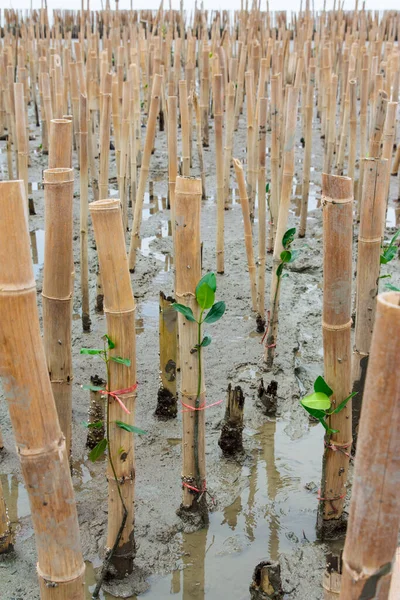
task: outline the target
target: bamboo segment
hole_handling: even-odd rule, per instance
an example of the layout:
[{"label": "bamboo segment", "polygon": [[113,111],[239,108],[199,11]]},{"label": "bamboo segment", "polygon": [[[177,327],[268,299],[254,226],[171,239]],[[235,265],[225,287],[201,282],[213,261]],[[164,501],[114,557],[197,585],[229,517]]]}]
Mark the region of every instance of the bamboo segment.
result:
[{"label": "bamboo segment", "polygon": [[72,121],[67,119],[52,119],[50,123],[49,157],[49,169],[58,168],[72,168]]},{"label": "bamboo segment", "polygon": [[377,99],[375,112],[373,116],[373,126],[369,144],[369,158],[374,158],[379,157],[381,140],[386,116],[388,102],[388,98],[386,92],[380,89],[379,91]]},{"label": "bamboo segment", "polygon": [[233,145],[234,125],[234,111],[235,89],[234,85],[231,81],[228,85],[228,92],[226,98],[226,125],[224,151],[224,205],[225,209],[229,209],[230,170],[231,166]]},{"label": "bamboo segment", "polygon": [[398,492],[398,458],[400,454],[400,381],[396,372],[400,350],[400,293],[390,292],[378,296],[374,329],[371,343],[369,365],[365,384],[364,407],[361,418],[348,526],[343,559],[343,570],[340,600],[357,600],[366,595],[369,589],[374,589],[374,597],[383,599],[388,597],[392,564],[395,557],[400,520],[400,500]]},{"label": "bamboo segment", "polygon": [[36,302],[36,288],[32,267],[27,219],[26,200],[22,181],[0,182],[0,209],[2,216],[0,223],[0,343],[3,350],[0,371],[3,381],[3,387],[8,404],[26,489],[29,497],[38,556],[38,572],[41,600],[84,600],[84,577],[85,567],[81,551],[77,514],[65,441],[60,429],[46,365],[46,360],[40,333],[38,312]]},{"label": "bamboo segment", "polygon": [[202,113],[200,105],[199,105],[196,93],[193,91],[192,99],[195,112],[196,122],[196,146],[197,144],[200,173],[202,188],[202,199],[205,200],[206,198],[206,176],[205,169],[203,152],[202,135]]},{"label": "bamboo segment", "polygon": [[263,97],[259,101],[258,131],[259,165],[257,190],[258,188],[258,218],[259,222],[258,257],[258,287],[257,291],[258,331],[264,330],[265,321],[265,280],[266,258],[266,221],[267,217],[266,208],[266,127],[267,105],[267,99]]},{"label": "bamboo segment", "polygon": [[352,371],[353,389],[357,394],[353,401],[353,438],[356,438],[361,408],[370,347],[375,318],[376,300],[378,293],[382,236],[385,224],[386,202],[386,183],[390,165],[387,159],[364,159],[364,175],[362,205],[358,245],[355,340],[352,363]]},{"label": "bamboo segment", "polygon": [[350,106],[350,135],[349,146],[348,169],[348,175],[353,181],[353,187],[354,185],[354,179],[355,167],[357,144],[357,83],[354,79],[349,82]]},{"label": "bamboo segment", "polygon": [[[205,520],[207,512],[204,493],[206,472],[205,461],[205,411],[194,408],[205,404],[205,381],[203,364],[199,362],[197,353],[192,353],[192,349],[198,342],[198,324],[186,320],[180,313],[178,319],[181,374],[181,395],[186,405],[193,408],[184,410],[182,417],[183,425],[183,438],[182,442],[183,460],[182,480],[183,488],[182,509],[199,511]],[[198,179],[177,177],[176,184],[176,204],[175,217],[176,221],[175,240],[176,287],[175,294],[178,303],[184,304],[192,309],[196,319],[199,319],[200,311],[195,298],[195,288],[201,277],[200,234],[201,183]],[[201,385],[198,391],[198,378],[201,373]],[[193,492],[188,485],[196,488],[199,492]]]},{"label": "bamboo segment", "polygon": [[299,238],[305,237],[307,224],[309,190],[310,186],[310,175],[312,147],[312,128],[313,106],[313,102],[315,82],[315,74],[316,68],[314,59],[312,59],[309,68],[306,96],[305,115],[305,149],[303,173],[301,212],[299,230]]},{"label": "bamboo segment", "polygon": [[217,273],[224,274],[224,167],[223,136],[222,132],[223,124],[223,111],[222,88],[222,75],[213,75],[214,116],[216,165],[217,179],[217,239],[216,243],[217,261]]},{"label": "bamboo segment", "polygon": [[257,293],[256,270],[254,257],[252,233],[250,215],[249,202],[247,194],[246,186],[242,164],[238,159],[234,158],[233,160],[239,192],[244,224],[244,234],[246,251],[250,280],[250,287],[252,302],[252,307],[253,311],[257,311]]},{"label": "bamboo segment", "polygon": [[175,188],[178,169],[177,144],[177,96],[169,96],[167,100],[168,114],[168,180],[169,200],[171,212],[172,232],[173,238],[175,234]]},{"label": "bamboo segment", "polygon": [[71,341],[72,319],[72,297],[73,289],[71,273],[72,240],[73,236],[72,217],[73,185],[74,181],[73,169],[47,169],[44,173],[45,203],[45,241],[42,300],[43,306],[43,319],[44,345],[50,379],[61,428],[66,440],[66,447],[69,455],[71,448],[72,402],[72,354]]},{"label": "bamboo segment", "polygon": [[191,124],[189,121],[188,92],[187,87],[187,83],[184,79],[179,82],[179,101],[181,120],[182,144],[182,175],[188,177],[190,176],[190,134]]},{"label": "bamboo segment", "polygon": [[109,365],[109,378],[108,385],[110,391],[124,390],[118,396],[131,414],[126,414],[118,403],[112,396],[108,396],[109,436],[109,457],[107,473],[108,483],[108,515],[107,548],[112,548],[120,530],[124,514],[113,472],[114,470],[120,486],[121,494],[127,510],[127,516],[121,539],[111,561],[118,578],[122,578],[133,570],[133,560],[135,556],[134,525],[134,497],[135,475],[134,441],[132,433],[118,427],[115,421],[121,421],[133,426],[136,397],[136,390],[131,388],[136,385],[136,349],[135,316],[136,306],[131,287],[126,251],[121,209],[119,200],[100,200],[89,205],[96,241],[104,291],[104,311],[106,315],[107,333],[115,344],[115,348],[110,351],[110,355],[120,356],[130,360],[130,367],[111,361]]},{"label": "bamboo segment", "polygon": [[26,198],[28,198],[28,150],[27,127],[23,83],[15,83],[14,86],[15,111],[16,119],[16,133],[17,137],[16,139],[18,151],[18,177],[24,181]]},{"label": "bamboo segment", "polygon": [[150,160],[152,150],[154,143],[157,114],[159,110],[159,99],[161,91],[161,85],[162,77],[156,73],[153,79],[150,108],[141,168],[136,202],[135,207],[133,224],[129,252],[129,269],[133,273],[136,263],[136,251],[140,246],[140,230],[142,219],[142,213],[145,189],[148,177]]},{"label": "bamboo segment", "polygon": [[[333,409],[351,394],[351,292],[352,270],[352,183],[351,178],[322,174],[322,195],[324,242],[324,279],[322,329],[323,333],[324,363],[324,378],[333,391],[331,398]],[[325,442],[318,525],[324,536],[336,532],[343,527],[342,518],[351,445],[351,399],[343,410],[329,417],[328,422],[330,428],[339,431],[325,437]]]},{"label": "bamboo segment", "polygon": [[177,313],[172,306],[174,299],[167,297],[160,291],[159,318],[159,336],[160,358],[160,386],[158,392],[158,401],[155,413],[158,417],[167,419],[177,417],[177,387],[176,376],[177,354]]},{"label": "bamboo segment", "polygon": [[89,294],[89,276],[88,253],[88,155],[88,125],[89,121],[86,96],[81,95],[79,106],[79,131],[80,173],[80,263],[81,283],[82,305],[82,323],[83,331],[88,332],[91,324],[90,317]]},{"label": "bamboo segment", "polygon": [[0,479],[0,555],[10,552],[13,548],[13,540],[10,520],[9,520],[7,508],[4,497],[2,484]]},{"label": "bamboo segment", "polygon": [[274,359],[278,327],[279,304],[280,290],[280,278],[277,274],[277,268],[280,263],[280,255],[283,250],[282,239],[286,230],[288,218],[292,185],[294,173],[294,161],[295,133],[297,118],[298,92],[295,87],[289,86],[287,92],[288,95],[284,155],[281,196],[274,248],[273,267],[270,302],[270,319],[266,341],[264,356],[268,368],[272,367]]},{"label": "bamboo segment", "polygon": [[[271,189],[270,212],[270,223],[268,247],[268,251],[272,252],[274,247],[278,217],[279,207],[279,158],[280,136],[280,119],[279,92],[278,88],[279,84],[279,76],[274,74],[271,78]],[[311,159],[311,142],[310,144],[310,161]],[[312,114],[312,101],[311,103],[311,116]],[[307,155],[307,145],[306,147],[306,157]],[[308,201],[308,192],[307,199]],[[310,129],[311,132],[311,124]],[[304,202],[304,194],[303,199]]]}]

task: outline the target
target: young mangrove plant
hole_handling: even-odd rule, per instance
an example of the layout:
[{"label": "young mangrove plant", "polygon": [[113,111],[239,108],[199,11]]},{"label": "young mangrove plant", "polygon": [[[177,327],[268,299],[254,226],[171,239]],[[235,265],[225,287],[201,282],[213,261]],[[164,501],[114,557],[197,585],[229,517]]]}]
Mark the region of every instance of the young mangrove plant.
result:
[{"label": "young mangrove plant", "polygon": [[[197,390],[194,400],[194,405],[182,402],[185,411],[192,411],[194,416],[193,431],[193,438],[190,442],[194,449],[194,473],[188,475],[184,473],[183,485],[188,491],[197,495],[197,503],[205,502],[205,465],[199,453],[200,446],[204,447],[204,439],[199,438],[204,436],[204,421],[200,436],[200,423],[199,414],[206,408],[218,404],[222,401],[206,406],[203,377],[203,349],[211,344],[211,336],[202,334],[202,325],[215,323],[223,316],[226,307],[223,301],[214,302],[217,285],[215,273],[207,273],[198,283],[195,289],[195,296],[197,307],[197,317],[189,306],[177,302],[172,305],[175,310],[182,314],[187,321],[197,324],[197,341],[190,350],[190,354],[195,356],[197,360]],[[183,362],[186,357],[181,357]]]},{"label": "young mangrove plant", "polygon": [[326,431],[326,435],[328,436],[334,433],[339,433],[339,430],[330,428],[329,419],[331,415],[340,413],[344,409],[348,402],[357,392],[352,393],[335,407],[332,409],[332,403],[330,398],[334,392],[320,375],[314,383],[314,392],[311,394],[304,397],[300,402],[302,406],[309,414],[320,422]]},{"label": "young mangrove plant", "polygon": [[392,261],[395,257],[399,247],[396,243],[397,240],[400,235],[400,230],[399,228],[391,240],[388,245],[382,245],[382,252],[380,256],[380,264],[387,264]]},{"label": "young mangrove plant", "polygon": [[283,249],[280,255],[280,260],[277,265],[273,282],[274,289],[271,288],[271,297],[272,301],[271,305],[269,322],[267,327],[264,357],[268,367],[272,366],[276,344],[276,340],[278,325],[278,316],[281,281],[285,275],[283,272],[285,265],[294,261],[298,255],[299,250],[291,249],[291,245],[295,237],[296,232],[296,228],[289,228],[284,234],[282,238],[282,245]]},{"label": "young mangrove plant", "polygon": [[[92,597],[98,597],[102,583],[110,565],[113,555],[118,547],[124,530],[128,515],[128,510],[122,494],[120,482],[117,475],[113,459],[113,455],[116,451],[112,447],[110,432],[110,424],[111,424],[109,407],[110,403],[107,400],[105,414],[105,424],[103,420],[90,423],[83,423],[86,427],[100,430],[104,430],[104,436],[89,453],[89,458],[93,463],[105,454],[107,448],[109,449],[108,458],[122,508],[123,515],[119,530],[113,545],[108,551],[105,558],[99,579]],[[82,385],[83,389],[93,392],[103,392],[106,397],[110,397],[118,403],[124,412],[130,413],[120,398],[118,394],[123,394],[126,390],[111,392],[109,387],[110,381],[110,365],[111,361],[130,368],[131,364],[131,360],[120,356],[111,355],[109,351],[115,349],[115,344],[106,333],[103,337],[103,349],[81,348],[80,353],[85,355],[98,356],[102,359],[105,364],[106,372],[106,387],[90,384]],[[138,434],[145,434],[146,432],[131,424],[116,419],[115,426],[125,431]],[[119,457],[128,451],[121,446],[118,450]]]}]

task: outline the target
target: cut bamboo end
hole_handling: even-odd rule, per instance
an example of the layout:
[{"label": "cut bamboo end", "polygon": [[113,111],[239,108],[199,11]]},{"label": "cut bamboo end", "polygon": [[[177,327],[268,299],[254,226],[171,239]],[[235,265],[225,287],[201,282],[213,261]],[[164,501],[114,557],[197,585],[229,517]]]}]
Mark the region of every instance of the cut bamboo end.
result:
[{"label": "cut bamboo end", "polygon": [[72,121],[68,119],[52,119],[50,126],[49,159],[49,169],[56,168],[72,168]]}]

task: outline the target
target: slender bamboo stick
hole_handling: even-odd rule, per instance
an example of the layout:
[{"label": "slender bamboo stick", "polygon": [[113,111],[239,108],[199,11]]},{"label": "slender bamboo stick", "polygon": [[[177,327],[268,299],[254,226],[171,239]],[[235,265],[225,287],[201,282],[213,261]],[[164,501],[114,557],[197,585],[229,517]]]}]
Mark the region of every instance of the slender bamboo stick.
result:
[{"label": "slender bamboo stick", "polygon": [[193,104],[195,112],[196,124],[196,142],[198,153],[199,164],[201,181],[202,185],[202,199],[205,200],[206,198],[206,177],[204,159],[203,153],[202,134],[202,113],[201,108],[198,101],[196,93],[193,90]]},{"label": "slender bamboo stick", "polygon": [[315,60],[311,59],[308,73],[306,105],[305,106],[305,149],[303,173],[302,197],[300,223],[299,228],[299,237],[305,237],[307,224],[308,206],[308,202],[310,183],[311,156],[312,154],[312,124],[315,80],[315,73],[316,69]]},{"label": "slender bamboo stick", "polygon": [[250,214],[252,219],[254,219],[255,205],[255,197],[257,177],[256,160],[256,141],[255,118],[254,93],[254,74],[252,70],[245,73],[246,89],[247,111],[247,178],[248,194],[250,206]]},{"label": "slender bamboo stick", "polygon": [[265,282],[266,260],[266,222],[267,218],[266,205],[266,128],[267,106],[267,98],[260,98],[258,116],[258,143],[259,155],[258,186],[258,223],[259,227],[258,244],[258,277],[257,300],[257,311],[258,331],[263,331],[265,324]]},{"label": "slender bamboo stick", "polygon": [[390,292],[377,296],[376,317],[371,344],[369,365],[365,386],[364,407],[361,418],[349,519],[343,558],[343,570],[340,600],[359,600],[371,587],[375,596],[383,599],[388,597],[393,560],[395,556],[398,538],[400,511],[400,498],[398,492],[398,459],[400,452],[400,381],[396,373],[400,348],[400,293]]},{"label": "slender bamboo stick", "polygon": [[[120,356],[130,360],[130,367],[109,361],[108,383],[110,391],[123,390],[118,396],[131,414],[126,414],[112,396],[108,396],[108,423],[109,457],[107,473],[108,483],[108,518],[107,547],[112,548],[119,533],[125,512],[120,499],[121,494],[127,513],[121,539],[111,561],[118,578],[122,578],[133,570],[133,560],[135,556],[134,525],[134,496],[135,474],[134,442],[132,433],[118,427],[116,422],[121,421],[133,426],[136,397],[136,390],[131,388],[136,384],[136,350],[135,317],[136,306],[132,291],[127,259],[121,209],[119,200],[100,200],[89,205],[92,218],[104,290],[104,302],[108,334],[116,347],[109,352],[111,356]],[[119,487],[114,479],[119,481]]]},{"label": "slender bamboo stick", "polygon": [[82,305],[82,323],[83,331],[88,332],[91,325],[90,316],[89,293],[89,276],[88,253],[88,155],[88,129],[89,119],[87,101],[87,97],[81,94],[79,105],[79,131],[80,173],[80,265],[81,283]]},{"label": "slender bamboo stick", "polygon": [[379,90],[377,97],[376,106],[373,117],[373,125],[369,143],[369,158],[377,158],[380,153],[380,147],[383,129],[387,112],[388,98],[386,92]]},{"label": "slender bamboo stick", "polygon": [[106,82],[104,87],[105,91],[102,95],[101,120],[100,127],[100,156],[99,179],[99,199],[105,199],[108,197],[109,181],[109,165],[110,143],[111,111],[111,73],[106,73]]},{"label": "slender bamboo stick", "polygon": [[235,158],[233,160],[239,192],[244,224],[244,234],[246,251],[250,281],[250,287],[252,302],[252,310],[257,311],[257,293],[256,270],[254,257],[252,233],[250,215],[249,203],[243,169],[241,162]]},{"label": "slender bamboo stick", "polygon": [[350,109],[350,114],[349,118],[350,126],[349,154],[348,159],[348,168],[347,175],[352,179],[353,183],[353,188],[354,190],[355,172],[355,166],[357,146],[357,83],[355,79],[349,81]]},{"label": "slender bamboo stick", "polygon": [[73,288],[71,274],[72,243],[73,233],[72,211],[74,175],[72,169],[47,169],[44,173],[45,201],[45,240],[42,303],[43,307],[43,319],[44,345],[50,379],[61,428],[66,440],[66,447],[69,455],[71,448],[72,406],[72,354],[71,341],[72,319],[72,298]]},{"label": "slender bamboo stick", "polygon": [[[352,270],[352,207],[353,197],[351,178],[322,174],[322,195],[324,238],[324,279],[322,329],[323,333],[324,363],[324,375],[327,383],[333,391],[331,398],[333,409],[351,394],[351,292]],[[343,529],[343,511],[351,445],[351,399],[340,413],[330,415],[328,421],[329,427],[337,432],[325,436],[325,442],[318,522],[319,530],[323,536],[335,533]]]},{"label": "slender bamboo stick", "polygon": [[234,124],[234,112],[235,90],[234,82],[229,82],[226,98],[226,124],[224,150],[224,208],[228,210],[229,206],[230,172],[231,167],[233,146]]},{"label": "slender bamboo stick", "polygon": [[129,269],[133,273],[136,263],[136,251],[140,246],[140,230],[142,219],[142,214],[145,188],[148,177],[150,160],[152,150],[154,143],[156,123],[159,107],[159,98],[161,91],[161,83],[162,77],[156,73],[153,79],[153,85],[151,95],[151,99],[145,143],[143,155],[136,201],[135,206],[134,217],[129,252]]},{"label": "slender bamboo stick", "polygon": [[189,121],[189,116],[188,97],[187,84],[185,80],[181,80],[179,83],[179,95],[180,117],[181,125],[182,147],[182,175],[188,177],[190,176],[190,132],[191,124]]},{"label": "slender bamboo stick", "polygon": [[385,224],[386,202],[386,182],[390,164],[387,159],[364,159],[364,172],[363,193],[358,245],[355,340],[353,352],[352,371],[353,389],[357,394],[353,401],[352,423],[354,440],[356,439],[361,409],[371,341],[375,318],[376,300],[378,293],[382,236]]},{"label": "slender bamboo stick", "polygon": [[270,208],[270,222],[268,246],[268,252],[272,252],[274,246],[278,219],[279,205],[279,158],[280,136],[280,114],[279,93],[278,89],[279,83],[279,76],[274,74],[271,78],[271,191]]},{"label": "slender bamboo stick", "polygon": [[[190,352],[198,342],[198,325],[185,320],[182,314],[178,314],[179,342],[181,361],[181,394],[185,404],[192,407],[183,412],[182,418],[183,432],[182,446],[183,457],[182,482],[183,486],[182,511],[199,511],[204,521],[208,518],[204,492],[206,475],[205,456],[205,410],[193,410],[205,403],[205,387],[204,368],[196,353]],[[200,233],[201,183],[199,179],[176,177],[176,203],[175,216],[176,220],[175,243],[176,287],[175,294],[177,302],[192,308],[195,318],[199,319],[200,311],[195,298],[195,290],[201,276]],[[193,492],[188,486],[194,487],[200,492]]]},{"label": "slender bamboo stick", "polygon": [[216,74],[213,77],[214,122],[215,136],[215,144],[217,184],[217,230],[216,251],[217,255],[216,259],[217,273],[224,274],[224,181],[224,166],[223,135],[222,131],[223,127],[223,112],[222,89],[222,75]]},{"label": "slender bamboo stick", "polygon": [[282,178],[282,187],[274,249],[270,304],[270,319],[264,353],[264,358],[268,368],[272,367],[275,353],[278,325],[280,286],[280,278],[277,273],[277,268],[280,263],[280,255],[283,250],[282,239],[286,229],[288,218],[292,185],[294,173],[294,162],[295,134],[297,119],[298,94],[296,88],[289,86],[287,92],[288,96],[287,105],[287,113],[285,139],[285,147]]},{"label": "slender bamboo stick", "polygon": [[60,429],[46,365],[46,360],[40,334],[38,312],[36,302],[36,288],[32,267],[27,219],[26,200],[22,181],[0,182],[0,208],[2,216],[0,223],[0,317],[0,342],[3,349],[1,365],[4,392],[9,405],[9,409],[26,489],[29,496],[38,557],[38,571],[41,600],[84,600],[84,577],[85,569],[81,549],[77,514],[65,441]]},{"label": "slender bamboo stick", "polygon": [[16,125],[16,138],[18,153],[18,177],[24,181],[26,198],[28,198],[28,152],[27,129],[23,83],[14,83],[14,90]]}]

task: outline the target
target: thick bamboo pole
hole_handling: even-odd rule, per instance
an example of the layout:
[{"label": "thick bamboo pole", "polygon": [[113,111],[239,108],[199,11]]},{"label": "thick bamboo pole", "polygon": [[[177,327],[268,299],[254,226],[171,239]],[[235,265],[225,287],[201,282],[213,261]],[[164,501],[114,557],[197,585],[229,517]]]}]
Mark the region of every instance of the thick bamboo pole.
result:
[{"label": "thick bamboo pole", "polygon": [[65,436],[67,452],[71,452],[72,404],[72,354],[71,341],[72,319],[72,299],[73,287],[71,273],[71,266],[73,231],[72,211],[74,178],[72,169],[57,168],[44,171],[45,204],[45,240],[42,299],[43,313],[44,346],[49,374],[61,429]]},{"label": "thick bamboo pole", "polygon": [[158,392],[158,398],[157,407],[155,413],[158,417],[165,419],[173,418],[177,416],[177,383],[176,379],[177,353],[177,313],[171,304],[175,301],[170,297],[166,297],[164,293],[160,291],[159,306],[159,338],[160,360],[160,386]]},{"label": "thick bamboo pole", "polygon": [[222,75],[216,73],[213,77],[214,124],[215,134],[215,142],[217,186],[217,222],[216,259],[217,273],[224,274],[224,181],[224,163],[223,140],[223,112],[222,89]]},{"label": "thick bamboo pole", "polygon": [[26,200],[22,181],[0,182],[0,209],[2,216],[0,223],[0,337],[1,347],[7,350],[2,353],[1,372],[4,392],[9,404],[9,409],[26,489],[29,496],[38,556],[38,572],[41,600],[84,600],[84,577],[85,567],[81,551],[79,529],[65,440],[60,429],[46,365],[46,360],[40,333],[38,312],[36,302],[36,288],[32,267],[27,219]]},{"label": "thick bamboo pole", "polygon": [[88,124],[90,123],[86,96],[81,94],[79,104],[79,139],[80,167],[80,268],[81,284],[82,306],[82,323],[83,331],[88,332],[91,325],[90,316],[89,293],[89,276],[88,253],[88,149]]},{"label": "thick bamboo pole", "polygon": [[252,302],[252,310],[257,311],[257,293],[256,270],[253,247],[252,231],[251,226],[249,203],[243,169],[241,162],[235,158],[233,160],[238,186],[244,224],[244,234],[245,244],[250,280],[250,287]]},{"label": "thick bamboo pole", "polygon": [[[186,320],[180,313],[178,319],[181,374],[181,395],[185,404],[193,408],[184,410],[182,417],[183,431],[182,447],[183,451],[183,466],[182,473],[183,495],[181,508],[185,511],[199,511],[205,521],[207,518],[207,509],[205,499],[206,472],[205,461],[205,410],[194,410],[205,403],[205,387],[204,368],[196,353],[191,351],[198,342],[198,324]],[[176,206],[175,212],[176,226],[175,232],[176,298],[178,303],[184,304],[192,309],[195,318],[199,318],[200,310],[195,298],[195,288],[201,277],[200,232],[201,180],[177,177],[175,194]],[[197,488],[197,492],[187,486]],[[201,384],[199,389],[199,377],[201,377]]]},{"label": "thick bamboo pole", "polygon": [[357,600],[368,595],[382,600],[388,598],[392,565],[396,551],[400,521],[400,498],[398,492],[400,441],[400,380],[396,372],[400,350],[400,293],[390,292],[377,296],[376,317],[371,344],[369,365],[367,374],[358,442],[349,520],[343,559],[343,570],[340,600]]},{"label": "thick bamboo pole", "polygon": [[353,415],[352,424],[354,441],[356,438],[360,415],[370,347],[375,318],[376,300],[378,294],[381,246],[385,223],[386,205],[386,182],[390,164],[387,159],[364,159],[364,173],[363,192],[358,245],[355,338],[352,363],[352,371],[353,389],[357,394],[353,401]]},{"label": "thick bamboo pole", "polygon": [[274,360],[278,327],[279,304],[280,288],[280,278],[277,273],[277,269],[281,261],[280,255],[283,250],[282,239],[286,230],[289,212],[291,192],[294,173],[295,147],[295,134],[297,118],[298,93],[295,87],[289,86],[287,90],[288,99],[287,102],[287,112],[283,166],[281,198],[280,201],[276,234],[274,247],[272,281],[271,285],[270,308],[270,319],[264,353],[264,359],[267,363],[267,367],[271,368]]},{"label": "thick bamboo pole", "polygon": [[145,144],[143,154],[136,200],[135,207],[133,224],[129,252],[129,269],[133,273],[136,263],[136,251],[140,246],[140,230],[142,219],[142,213],[145,189],[148,177],[151,153],[154,145],[156,123],[159,107],[159,98],[161,91],[161,85],[162,77],[156,73],[153,79],[153,83],[148,122],[147,126]]},{"label": "thick bamboo pole", "polygon": [[[324,243],[324,281],[322,322],[324,357],[324,378],[333,391],[331,398],[333,409],[351,394],[351,293],[352,271],[352,209],[353,195],[351,178],[322,174],[322,192]],[[351,399],[344,409],[328,418],[329,428],[339,431],[325,437],[325,442],[318,522],[321,535],[326,536],[337,533],[343,528],[343,509],[346,493],[346,486],[352,440],[351,435]]]},{"label": "thick bamboo pole", "polygon": [[[111,561],[118,578],[122,578],[133,570],[133,560],[135,556],[134,525],[134,503],[135,463],[133,434],[115,425],[118,420],[134,426],[134,414],[136,399],[136,350],[135,317],[136,306],[132,291],[127,259],[121,209],[119,200],[100,200],[89,205],[96,241],[104,293],[104,311],[106,315],[107,333],[116,346],[109,352],[111,356],[119,356],[130,360],[130,367],[110,361],[108,371],[108,385],[110,391],[123,390],[118,396],[127,408],[129,414],[125,413],[119,404],[112,396],[108,396],[108,423],[109,457],[107,473],[108,483],[108,515],[107,548],[112,548],[119,533],[125,513],[119,494],[121,494],[127,513],[121,539]],[[114,479],[119,481],[119,487]]]},{"label": "thick bamboo pole", "polygon": [[72,121],[67,119],[52,119],[50,123],[49,154],[49,169],[58,168],[72,168]]}]

